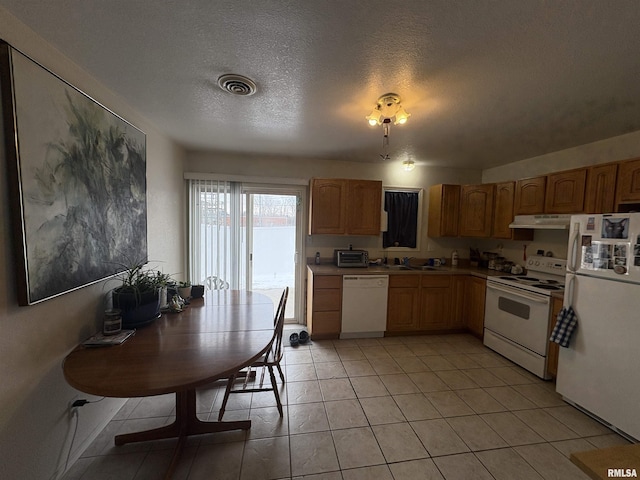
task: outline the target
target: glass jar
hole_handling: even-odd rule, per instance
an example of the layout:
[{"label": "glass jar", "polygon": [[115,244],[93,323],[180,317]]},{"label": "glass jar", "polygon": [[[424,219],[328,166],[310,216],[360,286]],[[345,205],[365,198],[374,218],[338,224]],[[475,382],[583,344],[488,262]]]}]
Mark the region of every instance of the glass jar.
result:
[{"label": "glass jar", "polygon": [[104,315],[103,330],[103,335],[113,335],[121,332],[122,326],[122,321],[121,310],[117,309],[112,309],[110,310],[106,310]]}]

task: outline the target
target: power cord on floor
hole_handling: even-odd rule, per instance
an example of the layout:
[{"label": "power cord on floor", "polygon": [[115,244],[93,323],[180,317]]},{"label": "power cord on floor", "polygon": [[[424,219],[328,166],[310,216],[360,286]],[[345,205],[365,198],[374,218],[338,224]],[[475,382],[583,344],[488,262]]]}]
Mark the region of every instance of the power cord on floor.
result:
[{"label": "power cord on floor", "polygon": [[84,406],[86,404],[93,403],[97,403],[104,400],[107,397],[102,397],[101,399],[93,401],[90,401],[86,399],[82,399],[76,400],[73,402],[71,406],[72,408]]},{"label": "power cord on floor", "polygon": [[98,400],[91,401],[84,399],[75,400],[71,406],[71,413],[74,418],[75,416],[75,422],[74,429],[70,444],[65,463],[64,471],[66,472],[67,470],[70,457],[77,433],[79,421],[78,407],[80,407],[90,403],[96,403],[100,402],[107,397],[103,397]]}]

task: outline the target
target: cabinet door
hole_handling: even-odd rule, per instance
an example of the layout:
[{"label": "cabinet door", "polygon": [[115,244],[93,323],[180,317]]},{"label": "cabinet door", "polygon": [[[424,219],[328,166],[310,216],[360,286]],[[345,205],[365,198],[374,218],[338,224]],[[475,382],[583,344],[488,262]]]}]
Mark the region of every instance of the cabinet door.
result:
[{"label": "cabinet door", "polygon": [[545,196],[545,213],[560,214],[581,213],[583,210],[587,170],[584,168],[551,174],[547,176],[547,180]]},{"label": "cabinet door", "polygon": [[440,184],[431,186],[429,192],[428,236],[434,238],[439,237],[458,236],[458,228],[460,196],[460,185],[448,185]]},{"label": "cabinet door", "polygon": [[494,188],[493,184],[484,184],[480,185],[462,185],[461,190],[460,213],[458,232],[460,236],[475,237],[490,237],[492,223],[493,211]]},{"label": "cabinet door", "polygon": [[465,314],[466,325],[470,332],[479,337],[483,337],[486,286],[486,280],[475,276],[469,276],[467,283],[467,291],[466,295],[467,301],[465,304],[466,309]]},{"label": "cabinet door", "polygon": [[518,180],[516,184],[515,201],[515,215],[535,214],[542,214],[544,210],[545,194],[546,176],[533,178]]},{"label": "cabinet door", "polygon": [[[547,373],[554,378],[557,376],[559,349],[559,344],[553,342],[549,342],[549,345],[547,357]],[[563,306],[563,299],[554,297],[552,300],[552,308],[549,319],[549,325],[548,336],[550,336],[555,326],[557,317]]]},{"label": "cabinet door", "polygon": [[382,206],[382,181],[354,180],[347,180],[347,220],[346,233],[354,235],[380,235],[380,222]]},{"label": "cabinet door", "polygon": [[616,190],[616,210],[620,212],[619,205],[623,203],[627,203],[640,202],[640,159],[621,162],[618,165],[618,170]]},{"label": "cabinet door", "polygon": [[533,239],[533,230],[529,229],[512,229],[508,227],[513,221],[514,215],[515,181],[499,183],[495,185],[494,215],[493,219],[492,238],[498,238],[529,241]]},{"label": "cabinet door", "polygon": [[452,292],[450,286],[450,275],[422,275],[420,293],[420,330],[435,331],[448,329],[451,322],[451,304]]},{"label": "cabinet door", "polygon": [[615,211],[615,195],[618,164],[607,164],[589,167],[587,173],[587,184],[585,192],[585,198],[584,213],[610,213]]},{"label": "cabinet door", "polygon": [[451,275],[451,292],[452,290],[451,299],[452,303],[451,308],[451,315],[449,328],[454,329],[460,329],[465,327],[464,306],[466,302],[466,295],[467,275]]},{"label": "cabinet door", "polygon": [[420,290],[419,292],[420,276],[415,274],[405,275],[389,275],[389,282],[388,304],[387,319],[387,331],[415,331],[419,329],[419,321],[420,317],[419,312],[420,305],[419,298]]},{"label": "cabinet door", "polygon": [[339,179],[312,179],[311,184],[310,219],[310,234],[344,234],[346,231],[346,181]]}]

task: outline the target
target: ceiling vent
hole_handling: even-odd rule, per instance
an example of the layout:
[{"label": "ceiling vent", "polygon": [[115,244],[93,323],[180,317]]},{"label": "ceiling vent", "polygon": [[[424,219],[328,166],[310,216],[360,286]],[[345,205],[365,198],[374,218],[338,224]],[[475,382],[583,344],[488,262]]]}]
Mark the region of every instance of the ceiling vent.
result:
[{"label": "ceiling vent", "polygon": [[248,78],[240,75],[232,74],[227,74],[219,77],[218,80],[218,84],[220,88],[232,94],[242,96],[249,96],[254,94],[257,89],[255,82]]}]

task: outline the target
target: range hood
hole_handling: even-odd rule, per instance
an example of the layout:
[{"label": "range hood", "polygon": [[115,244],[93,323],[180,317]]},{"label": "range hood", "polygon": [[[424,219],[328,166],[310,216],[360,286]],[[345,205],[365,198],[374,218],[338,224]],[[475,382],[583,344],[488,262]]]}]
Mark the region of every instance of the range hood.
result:
[{"label": "range hood", "polygon": [[569,228],[571,215],[516,215],[513,222],[509,226],[510,228],[531,229],[550,229],[563,230]]}]

